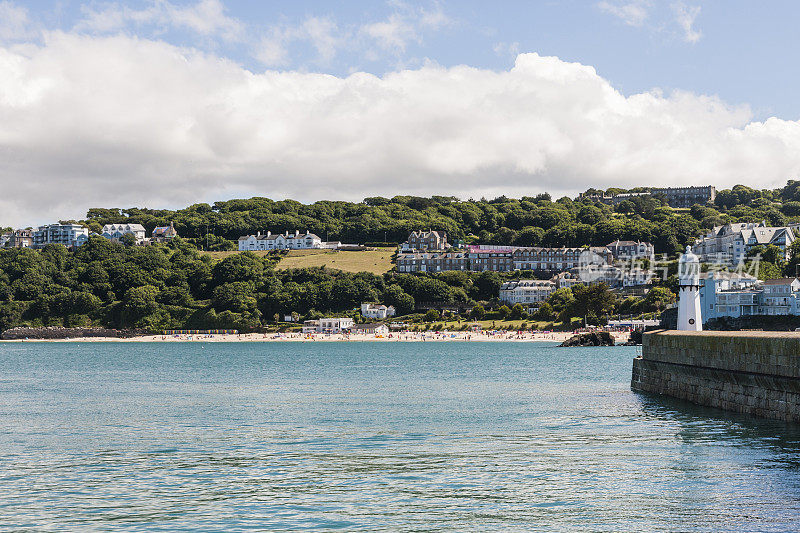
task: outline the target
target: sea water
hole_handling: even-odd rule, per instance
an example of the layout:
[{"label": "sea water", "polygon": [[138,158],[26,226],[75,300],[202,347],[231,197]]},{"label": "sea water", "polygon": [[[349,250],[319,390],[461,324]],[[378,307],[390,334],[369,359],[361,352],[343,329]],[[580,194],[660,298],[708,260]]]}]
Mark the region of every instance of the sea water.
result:
[{"label": "sea water", "polygon": [[797,426],[753,419],[630,391],[630,370],[638,348],[562,348],[540,343],[448,342],[406,343],[0,343],[0,530],[242,531],[246,530],[443,531],[452,530],[565,531],[800,531],[800,430]]}]

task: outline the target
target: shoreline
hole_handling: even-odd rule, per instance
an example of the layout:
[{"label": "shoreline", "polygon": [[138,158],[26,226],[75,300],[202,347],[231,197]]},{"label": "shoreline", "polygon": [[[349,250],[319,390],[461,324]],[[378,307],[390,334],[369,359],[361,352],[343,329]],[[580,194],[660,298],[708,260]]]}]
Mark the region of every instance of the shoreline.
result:
[{"label": "shoreline", "polygon": [[[533,333],[525,332],[521,333],[498,331],[496,332],[447,332],[391,333],[386,335],[366,334],[317,334],[287,333],[263,334],[259,333],[227,335],[148,335],[123,338],[115,337],[82,337],[58,339],[24,339],[4,340],[0,343],[39,342],[119,342],[123,343],[138,342],[556,342],[560,343],[574,336],[572,332]],[[615,342],[619,344],[626,342],[629,336],[628,332],[612,332]]]}]

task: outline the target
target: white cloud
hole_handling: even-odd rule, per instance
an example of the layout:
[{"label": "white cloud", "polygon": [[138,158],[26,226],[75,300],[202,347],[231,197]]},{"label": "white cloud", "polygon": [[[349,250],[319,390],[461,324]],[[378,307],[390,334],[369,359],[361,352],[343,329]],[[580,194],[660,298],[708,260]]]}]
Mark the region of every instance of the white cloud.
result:
[{"label": "white cloud", "polygon": [[800,123],[775,118],[753,123],[749,109],[729,106],[717,99],[680,92],[664,96],[656,91],[624,97],[590,67],[534,54],[520,54],[511,70],[498,72],[462,66],[447,68],[433,65],[390,73],[382,77],[359,72],[345,78],[296,71],[253,73],[228,60],[156,41],[119,35],[104,37],[50,33],[43,45],[0,49],[0,188],[0,225],[29,224],[82,216],[89,206],[130,206],[173,207],[235,196],[260,195],[311,200],[330,198],[359,200],[365,196],[403,194],[452,194],[460,197],[531,194],[547,190],[556,195],[575,193],[589,187],[696,184],[778,186],[800,175]]},{"label": "white cloud", "polygon": [[399,13],[392,13],[387,20],[383,21],[366,24],[361,28],[362,33],[370,37],[383,49],[401,52],[405,51],[406,45],[411,41],[419,41],[420,38],[416,26],[413,21]]},{"label": "white cloud", "polygon": [[683,31],[685,41],[691,43],[695,43],[699,41],[702,35],[700,31],[694,28],[695,21],[699,14],[701,8],[698,6],[686,6],[683,2],[679,2],[672,5],[678,23],[681,27]]},{"label": "white cloud", "polygon": [[652,0],[636,0],[621,2],[611,2],[604,0],[597,4],[600,9],[618,18],[628,25],[637,27],[642,26],[649,14],[649,11],[652,6]]},{"label": "white cloud", "polygon": [[499,42],[494,45],[493,49],[495,53],[499,56],[511,56],[516,57],[520,52],[520,44],[517,42],[507,43],[503,42]]},{"label": "white cloud", "polygon": [[29,19],[28,12],[25,8],[17,5],[9,1],[0,1],[0,42],[23,39],[32,36],[31,22]]},{"label": "white cloud", "polygon": [[178,6],[166,0],[154,0],[143,9],[134,9],[118,3],[106,3],[100,10],[86,5],[80,6],[85,18],[76,24],[75,30],[102,33],[118,31],[133,26],[153,25],[162,30],[171,27],[189,30],[205,37],[217,36],[229,41],[234,41],[242,38],[244,31],[244,23],[225,14],[225,8],[220,0],[200,0],[194,4],[186,6]]},{"label": "white cloud", "polygon": [[416,8],[400,1],[389,2],[394,6],[394,10],[386,20],[364,24],[360,29],[360,33],[370,39],[382,49],[398,54],[405,52],[407,45],[411,42],[421,43],[426,30],[438,30],[443,27],[453,25],[454,21],[446,15],[438,3],[433,4],[432,9]]},{"label": "white cloud", "polygon": [[273,26],[262,38],[253,56],[267,67],[286,66],[290,61],[289,48],[291,44],[300,41],[308,42],[315,50],[317,54],[316,62],[323,64],[329,63],[347,38],[346,32],[340,31],[335,21],[326,17],[312,17],[307,17],[300,25],[283,25]]},{"label": "white cloud", "polygon": [[281,67],[292,63],[292,46],[298,43],[307,43],[315,49],[316,57],[312,62],[327,66],[343,48],[370,61],[378,60],[382,53],[389,53],[397,59],[397,65],[418,64],[423,60],[415,58],[400,61],[409,42],[421,43],[426,32],[436,31],[456,23],[444,13],[439,4],[434,3],[430,9],[413,7],[401,2],[389,2],[393,9],[388,17],[382,20],[368,22],[361,25],[340,27],[335,20],[329,17],[307,17],[303,22],[296,24],[279,24],[268,29],[262,36],[252,55],[267,67]]}]

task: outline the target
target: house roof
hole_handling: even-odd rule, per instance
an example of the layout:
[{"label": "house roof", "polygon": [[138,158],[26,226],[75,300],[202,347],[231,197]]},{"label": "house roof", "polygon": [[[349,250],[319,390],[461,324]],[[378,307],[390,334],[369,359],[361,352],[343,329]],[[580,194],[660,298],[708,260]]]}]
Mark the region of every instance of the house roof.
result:
[{"label": "house roof", "polygon": [[778,279],[768,280],[764,281],[764,285],[790,285],[796,281],[798,281],[797,278],[782,278]]},{"label": "house roof", "polygon": [[126,232],[144,232],[145,228],[140,224],[133,223],[131,224],[109,224],[105,225],[102,229],[103,233]]},{"label": "house roof", "polygon": [[754,238],[757,244],[768,244],[774,241],[778,237],[782,236],[788,229],[787,227],[756,227],[758,228],[742,230],[742,237],[746,242],[753,238]]},{"label": "house roof", "polygon": [[700,274],[700,279],[705,279],[714,278],[719,279],[742,280],[752,280],[754,281],[758,279],[752,275],[744,272],[740,273],[727,271],[709,271]]},{"label": "house roof", "polygon": [[389,327],[382,323],[364,323],[360,324],[355,324],[347,328],[352,331],[355,330],[360,330],[365,331],[374,330],[382,326]]},{"label": "house roof", "polygon": [[465,258],[466,254],[463,252],[413,252],[409,253],[397,253],[397,259],[454,259]]},{"label": "house roof", "polygon": [[172,224],[168,226],[165,226],[155,227],[153,231],[153,235],[161,235],[168,232],[169,230],[173,230],[174,232],[174,227]]},{"label": "house roof", "polygon": [[435,230],[431,231],[418,230],[416,231],[412,231],[409,237],[424,238],[432,237],[443,238],[446,232],[440,231]]},{"label": "house roof", "polygon": [[512,290],[516,288],[522,288],[526,287],[531,288],[555,288],[555,282],[551,280],[514,280],[502,284],[500,290]]}]

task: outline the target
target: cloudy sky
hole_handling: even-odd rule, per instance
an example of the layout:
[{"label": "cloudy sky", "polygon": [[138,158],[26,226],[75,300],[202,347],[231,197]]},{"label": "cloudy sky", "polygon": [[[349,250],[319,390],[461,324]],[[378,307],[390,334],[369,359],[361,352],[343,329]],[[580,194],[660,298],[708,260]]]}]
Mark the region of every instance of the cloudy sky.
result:
[{"label": "cloudy sky", "polygon": [[350,1],[341,6],[324,1],[262,2],[211,0],[151,0],[139,2],[73,2],[66,0],[0,1],[0,225],[30,225],[83,216],[89,206],[178,208],[195,202],[254,196],[303,200],[358,199],[372,195],[437,194],[473,197],[539,193],[574,194],[589,187],[708,184],[777,187],[800,176],[800,71],[798,65],[800,3],[721,0],[715,2],[642,0],[562,1]]}]

